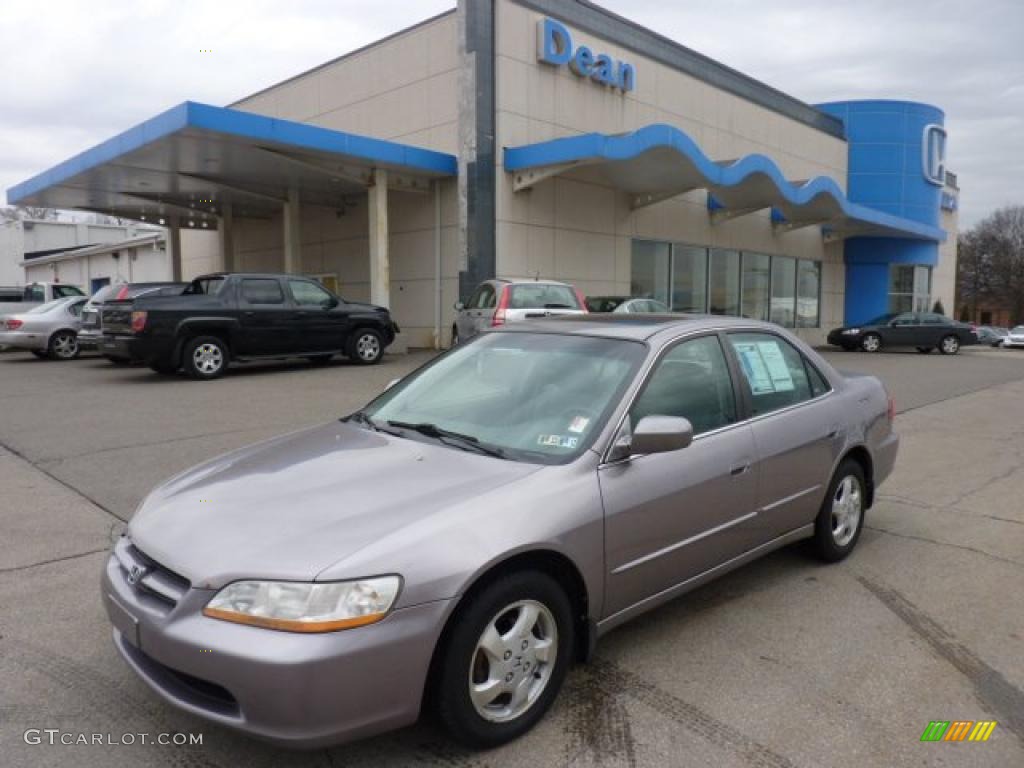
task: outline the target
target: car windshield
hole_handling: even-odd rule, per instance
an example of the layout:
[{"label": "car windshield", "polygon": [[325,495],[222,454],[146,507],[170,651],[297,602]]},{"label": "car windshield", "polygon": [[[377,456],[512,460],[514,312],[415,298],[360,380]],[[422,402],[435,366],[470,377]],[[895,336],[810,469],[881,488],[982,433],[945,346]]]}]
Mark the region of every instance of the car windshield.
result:
[{"label": "car windshield", "polygon": [[32,308],[25,313],[27,314],[42,314],[48,312],[53,309],[68,302],[68,298],[59,298]]},{"label": "car windshield", "polygon": [[887,325],[898,316],[896,313],[889,313],[877,317],[869,321],[866,325],[871,326],[876,326]]},{"label": "car windshield", "polygon": [[550,308],[575,309],[581,309],[576,293],[571,287],[565,285],[538,283],[524,283],[511,286],[511,293],[509,305],[509,309]]},{"label": "car windshield", "polygon": [[[566,463],[589,447],[645,357],[646,346],[638,342],[559,334],[517,332],[484,334],[472,343],[457,347],[384,393],[359,414],[362,422],[418,440],[424,432],[453,449],[489,451],[512,460],[548,464]],[[457,441],[440,432],[458,433]]]}]

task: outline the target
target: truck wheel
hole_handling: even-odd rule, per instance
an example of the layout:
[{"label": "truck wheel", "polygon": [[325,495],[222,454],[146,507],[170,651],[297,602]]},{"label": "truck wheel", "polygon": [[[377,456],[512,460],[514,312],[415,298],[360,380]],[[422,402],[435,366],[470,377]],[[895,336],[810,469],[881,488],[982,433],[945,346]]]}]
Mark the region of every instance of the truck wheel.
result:
[{"label": "truck wheel", "polygon": [[79,354],[79,348],[77,340],[77,335],[74,331],[63,330],[55,333],[51,336],[48,346],[48,355],[50,359],[59,360],[71,360],[77,358]]},{"label": "truck wheel", "polygon": [[370,328],[359,328],[350,336],[347,346],[347,356],[356,363],[362,365],[369,365],[378,363],[383,355],[384,346],[382,336],[377,330]]},{"label": "truck wheel", "polygon": [[220,377],[227,367],[229,360],[229,352],[226,344],[222,339],[212,336],[202,336],[193,339],[186,343],[184,350],[182,364],[186,374],[195,379],[208,380]]}]

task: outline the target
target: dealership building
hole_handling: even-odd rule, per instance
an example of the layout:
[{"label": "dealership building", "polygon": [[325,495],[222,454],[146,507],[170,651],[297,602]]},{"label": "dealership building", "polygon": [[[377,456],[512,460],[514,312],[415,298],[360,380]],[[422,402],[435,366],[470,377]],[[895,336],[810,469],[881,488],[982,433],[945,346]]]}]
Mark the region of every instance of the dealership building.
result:
[{"label": "dealership building", "polygon": [[[165,225],[174,276],[205,269],[285,271],[316,276],[345,297],[391,306],[408,347],[443,346],[450,340],[455,301],[474,299],[478,282],[493,277],[536,277],[571,281],[587,295],[653,295],[680,311],[738,315],[774,321],[819,344],[829,328],[893,311],[930,311],[937,300],[952,312],[958,201],[956,178],[946,170],[944,115],[936,106],[883,99],[807,104],[591,3],[580,0],[461,0],[457,8],[224,107],[185,102],[8,190],[9,203],[96,211]],[[219,245],[211,259],[191,259],[181,246],[183,229],[216,229]]]}]

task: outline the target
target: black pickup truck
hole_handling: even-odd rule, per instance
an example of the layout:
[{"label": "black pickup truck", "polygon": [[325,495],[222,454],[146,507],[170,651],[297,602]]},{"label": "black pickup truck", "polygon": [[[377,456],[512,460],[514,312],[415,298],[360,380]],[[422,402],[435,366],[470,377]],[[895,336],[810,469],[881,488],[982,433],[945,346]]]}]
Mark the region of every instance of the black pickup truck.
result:
[{"label": "black pickup truck", "polygon": [[342,300],[311,279],[295,275],[251,273],[216,273],[195,278],[179,296],[146,296],[124,301],[108,301],[102,308],[103,337],[98,350],[103,354],[143,362],[159,373],[174,374],[180,367],[193,379],[212,379],[221,376],[231,361],[296,357],[304,357],[315,363],[325,363],[337,354],[344,354],[357,364],[376,364],[399,330],[386,308]]}]

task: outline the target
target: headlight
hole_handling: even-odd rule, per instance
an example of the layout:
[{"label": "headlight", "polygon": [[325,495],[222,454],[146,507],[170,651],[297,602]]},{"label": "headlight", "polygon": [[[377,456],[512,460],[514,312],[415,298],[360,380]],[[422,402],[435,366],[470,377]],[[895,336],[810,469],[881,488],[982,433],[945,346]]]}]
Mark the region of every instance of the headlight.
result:
[{"label": "headlight", "polygon": [[854,335],[860,333],[860,328],[849,328],[843,330],[842,333],[844,335]]},{"label": "headlight", "polygon": [[383,576],[352,581],[325,583],[309,583],[266,581],[239,581],[228,585],[218,592],[203,610],[204,616],[277,630],[307,633],[329,632],[371,624],[385,618],[397,596],[401,582],[399,576]]}]

